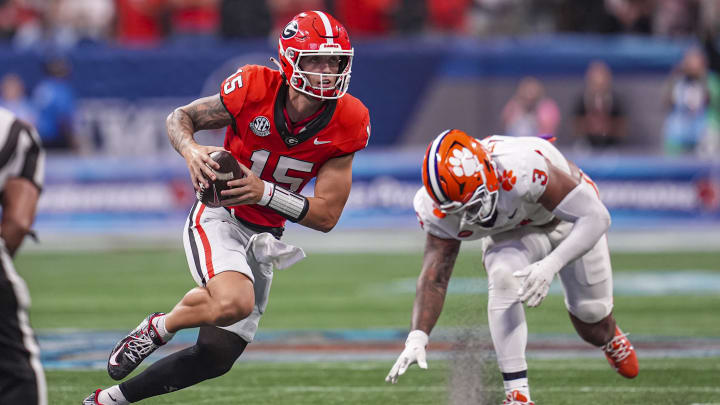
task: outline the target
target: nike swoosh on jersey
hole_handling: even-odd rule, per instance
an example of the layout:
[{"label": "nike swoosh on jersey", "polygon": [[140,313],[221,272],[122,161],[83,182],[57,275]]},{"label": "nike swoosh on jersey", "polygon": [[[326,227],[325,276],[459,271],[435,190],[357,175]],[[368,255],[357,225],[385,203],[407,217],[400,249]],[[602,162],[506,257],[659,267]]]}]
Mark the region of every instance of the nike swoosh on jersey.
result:
[{"label": "nike swoosh on jersey", "polygon": [[316,145],[320,145],[330,143],[333,141],[321,141],[316,138],[315,140],[314,138],[314,144]]},{"label": "nike swoosh on jersey", "polygon": [[515,215],[517,211],[517,209],[514,210],[512,214],[508,216],[508,219],[512,219]]}]

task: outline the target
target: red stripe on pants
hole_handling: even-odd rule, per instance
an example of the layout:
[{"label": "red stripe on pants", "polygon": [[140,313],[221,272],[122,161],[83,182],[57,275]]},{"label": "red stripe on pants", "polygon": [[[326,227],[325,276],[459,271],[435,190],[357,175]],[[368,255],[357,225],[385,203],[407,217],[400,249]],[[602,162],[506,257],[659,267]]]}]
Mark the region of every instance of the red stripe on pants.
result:
[{"label": "red stripe on pants", "polygon": [[201,240],[203,247],[208,274],[208,280],[214,276],[214,269],[212,263],[212,256],[211,247],[208,240],[207,236],[204,230],[200,224],[200,218],[206,206],[202,204],[199,210],[195,220],[195,225]]}]

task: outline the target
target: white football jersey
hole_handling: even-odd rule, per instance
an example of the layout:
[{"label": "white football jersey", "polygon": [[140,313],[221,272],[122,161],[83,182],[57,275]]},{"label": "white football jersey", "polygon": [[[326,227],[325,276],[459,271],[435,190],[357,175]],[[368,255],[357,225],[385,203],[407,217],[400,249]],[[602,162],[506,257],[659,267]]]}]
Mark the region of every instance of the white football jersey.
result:
[{"label": "white football jersey", "polygon": [[571,175],[570,164],[564,157],[550,142],[538,137],[513,137],[496,135],[482,139],[481,144],[489,152],[491,160],[495,163],[498,180],[500,184],[498,195],[496,219],[490,227],[466,223],[463,219],[463,213],[444,214],[437,209],[424,187],[420,188],[414,197],[414,207],[421,225],[426,232],[443,239],[474,240],[527,225],[543,225],[554,219],[554,215],[537,202],[545,190],[548,178],[548,168],[546,159],[556,167]]}]

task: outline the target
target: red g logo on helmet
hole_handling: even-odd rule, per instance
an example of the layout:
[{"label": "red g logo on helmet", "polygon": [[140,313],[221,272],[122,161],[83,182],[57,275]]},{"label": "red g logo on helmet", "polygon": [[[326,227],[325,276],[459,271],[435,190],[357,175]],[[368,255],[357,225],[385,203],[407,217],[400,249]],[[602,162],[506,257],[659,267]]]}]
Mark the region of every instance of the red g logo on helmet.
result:
[{"label": "red g logo on helmet", "polygon": [[[289,85],[299,92],[321,99],[336,99],[342,97],[347,91],[350,81],[352,61],[354,53],[346,29],[334,18],[330,15],[321,11],[309,11],[298,14],[285,26],[279,38],[278,53],[281,70]],[[338,73],[320,73],[301,70],[300,62],[303,57],[312,55],[325,56],[336,56],[340,58]],[[314,76],[319,78],[320,84],[327,80],[334,81],[334,85],[327,87],[313,87],[309,78]]]},{"label": "red g logo on helmet", "polygon": [[425,155],[422,172],[424,186],[441,211],[447,214],[457,213],[463,211],[465,220],[472,223],[484,223],[492,219],[496,209],[499,186],[494,167],[487,153],[479,142],[462,131],[455,129],[443,131],[429,146]]}]

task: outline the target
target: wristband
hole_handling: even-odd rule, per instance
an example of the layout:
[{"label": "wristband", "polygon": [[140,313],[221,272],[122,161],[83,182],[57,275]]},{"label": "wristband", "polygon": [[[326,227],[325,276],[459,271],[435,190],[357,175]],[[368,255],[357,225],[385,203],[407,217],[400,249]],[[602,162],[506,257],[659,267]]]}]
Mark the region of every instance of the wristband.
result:
[{"label": "wristband", "polygon": [[309,208],[309,202],[306,197],[276,185],[270,182],[264,181],[265,187],[263,195],[257,205],[266,206],[272,209],[287,219],[293,222],[300,222],[305,216]]},{"label": "wristband", "polygon": [[263,206],[267,206],[271,199],[275,189],[275,184],[267,181],[263,181],[264,183],[264,190],[263,194],[261,198],[258,202],[257,204]]}]

